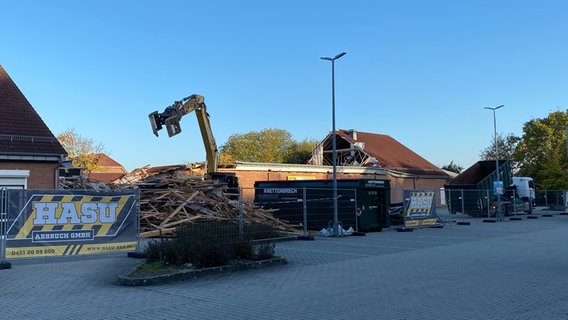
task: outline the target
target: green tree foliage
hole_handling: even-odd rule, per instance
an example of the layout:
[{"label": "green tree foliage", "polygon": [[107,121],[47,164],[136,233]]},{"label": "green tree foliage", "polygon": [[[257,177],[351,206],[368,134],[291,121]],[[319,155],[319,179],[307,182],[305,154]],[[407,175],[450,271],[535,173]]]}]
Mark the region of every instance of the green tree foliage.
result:
[{"label": "green tree foliage", "polygon": [[546,157],[544,162],[537,174],[539,177],[539,186],[541,189],[552,190],[564,190],[568,189],[568,181],[566,178],[566,170],[562,167],[561,162],[561,153],[557,146],[553,152],[552,152]]},{"label": "green tree foliage", "polygon": [[441,167],[441,169],[457,173],[461,173],[463,170],[464,169],[463,166],[457,164],[452,161],[450,163]]},{"label": "green tree foliage", "polygon": [[[510,162],[511,168],[515,173],[518,172],[520,164],[516,159],[516,149],[521,139],[513,134],[511,132],[505,136],[501,133],[497,133],[497,143],[499,158],[502,159],[509,160]],[[495,143],[495,139],[491,139],[491,144],[480,152],[480,160],[495,160],[496,156]]]},{"label": "green tree foliage", "polygon": [[[506,136],[497,134],[497,145],[499,149],[499,158],[510,160],[512,169],[515,175],[522,176],[529,176],[533,178],[538,189],[545,190],[568,189],[568,155],[566,142],[568,122],[568,110],[563,111],[550,112],[546,118],[531,120],[523,124],[523,135],[519,138],[510,133]],[[495,144],[493,139],[491,145],[481,151],[480,156],[482,160],[495,160]]]},{"label": "green tree foliage", "polygon": [[91,172],[98,168],[97,162],[98,158],[97,154],[104,153],[104,147],[101,143],[97,144],[91,139],[85,138],[78,134],[74,128],[72,128],[61,133],[56,137],[68,154],[68,160],[72,160],[73,166],[83,168],[86,173]]},{"label": "green tree foliage", "polygon": [[220,162],[240,161],[270,163],[305,163],[305,161],[317,144],[316,140],[305,140],[301,142],[294,141],[288,131],[281,129],[270,129],[272,128],[259,131],[254,131],[242,134],[235,134],[229,137],[226,143],[220,148]]},{"label": "green tree foliage", "polygon": [[311,155],[311,154],[316,147],[319,141],[312,139],[306,139],[300,142],[294,142],[292,146],[287,150],[283,161],[284,163],[301,164],[305,164]]},{"label": "green tree foliage", "polygon": [[568,125],[568,110],[564,112],[558,111],[550,113],[547,118],[541,119],[533,119],[523,125],[523,135],[515,151],[515,159],[520,163],[520,175],[533,177],[540,189],[555,189],[559,184],[551,182],[558,179],[562,179],[566,180],[566,176],[568,167],[568,161],[566,143],[566,128]]}]

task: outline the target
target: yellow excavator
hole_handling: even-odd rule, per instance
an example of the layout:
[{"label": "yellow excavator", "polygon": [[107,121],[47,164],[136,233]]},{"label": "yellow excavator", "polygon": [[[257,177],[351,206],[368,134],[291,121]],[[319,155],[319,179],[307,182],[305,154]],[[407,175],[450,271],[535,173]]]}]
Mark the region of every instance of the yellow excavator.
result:
[{"label": "yellow excavator", "polygon": [[222,182],[227,184],[230,193],[233,193],[238,187],[238,179],[234,173],[221,173],[217,172],[219,159],[217,146],[212,132],[204,97],[200,95],[194,94],[175,102],[172,105],[165,108],[164,112],[160,113],[156,111],[149,114],[149,117],[153,132],[157,137],[159,132],[165,125],[169,137],[179,134],[181,131],[180,121],[182,117],[192,112],[195,112],[200,129],[206,153],[207,167],[207,174],[206,178]]}]

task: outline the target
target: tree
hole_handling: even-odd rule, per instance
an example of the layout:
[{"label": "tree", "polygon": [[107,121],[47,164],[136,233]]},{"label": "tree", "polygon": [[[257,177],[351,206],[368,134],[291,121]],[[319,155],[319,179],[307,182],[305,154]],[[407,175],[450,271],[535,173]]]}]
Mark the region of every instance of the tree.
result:
[{"label": "tree", "polygon": [[560,154],[556,146],[555,150],[548,155],[540,166],[538,173],[539,181],[539,188],[546,190],[564,190],[568,189],[568,182],[566,179],[566,170],[562,166],[560,162]]},{"label": "tree", "polygon": [[562,178],[566,178],[566,169],[568,169],[568,159],[566,151],[566,132],[568,124],[568,110],[564,112],[558,111],[550,113],[547,118],[541,119],[533,119],[523,125],[523,135],[520,140],[515,151],[515,158],[518,162],[520,167],[520,175],[532,177],[537,183],[544,179],[542,168],[545,164],[554,161],[558,161],[558,165],[563,172],[558,171]]},{"label": "tree", "polygon": [[103,144],[95,144],[93,140],[85,138],[78,134],[74,128],[72,128],[61,133],[56,137],[68,154],[68,160],[72,160],[73,166],[83,168],[85,172],[89,173],[98,168],[97,162],[98,158],[97,154],[105,153]]},{"label": "tree", "polygon": [[274,163],[305,163],[301,161],[309,155],[317,143],[312,140],[305,140],[301,142],[294,141],[288,131],[281,129],[264,129],[258,132],[254,131],[243,134],[235,134],[230,136],[227,141],[220,149],[220,162],[240,161]]},{"label": "tree", "polygon": [[294,142],[292,146],[287,150],[283,161],[284,163],[301,164],[305,164],[308,160],[313,151],[316,147],[318,145],[319,141],[315,139],[306,139],[300,142]]},{"label": "tree", "polygon": [[[502,133],[497,133],[497,141],[498,153],[500,160],[503,159],[509,160],[511,168],[515,173],[518,172],[520,164],[516,161],[515,155],[515,151],[521,139],[513,134],[511,132],[504,137]],[[483,160],[495,160],[496,156],[495,149],[495,139],[492,139],[490,146],[483,149],[480,153],[480,158]]]},{"label": "tree", "polygon": [[464,168],[460,165],[456,164],[452,161],[450,163],[441,167],[441,169],[457,173],[461,173],[462,172]]}]

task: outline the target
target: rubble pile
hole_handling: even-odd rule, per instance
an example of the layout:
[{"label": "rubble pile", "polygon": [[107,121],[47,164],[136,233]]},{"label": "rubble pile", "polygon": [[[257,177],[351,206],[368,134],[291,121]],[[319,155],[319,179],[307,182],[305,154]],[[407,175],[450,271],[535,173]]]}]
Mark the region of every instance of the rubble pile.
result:
[{"label": "rubble pile", "polygon": [[[223,191],[224,184],[207,181],[174,180],[170,179],[154,183],[142,183],[138,185],[141,191],[140,197],[141,225],[140,237],[142,238],[174,235],[176,228],[183,224],[206,220],[238,220],[241,208],[238,201],[230,199]],[[269,224],[282,233],[291,234],[300,234],[301,226],[294,226],[275,218],[272,214],[275,210],[267,210],[250,203],[242,203],[243,223],[255,222]]]},{"label": "rubble pile", "polygon": [[303,228],[299,225],[292,225],[273,216],[274,210],[264,209],[251,203],[240,203],[225,192],[226,184],[203,179],[203,172],[199,166],[176,165],[176,166],[155,167],[151,168],[147,166],[136,170],[111,183],[106,183],[91,181],[83,178],[67,179],[60,180],[61,189],[78,189],[101,190],[136,188],[140,190],[140,238],[174,236],[177,228],[183,224],[207,220],[237,220],[242,209],[244,223],[258,222],[270,225],[283,234],[301,235]]}]

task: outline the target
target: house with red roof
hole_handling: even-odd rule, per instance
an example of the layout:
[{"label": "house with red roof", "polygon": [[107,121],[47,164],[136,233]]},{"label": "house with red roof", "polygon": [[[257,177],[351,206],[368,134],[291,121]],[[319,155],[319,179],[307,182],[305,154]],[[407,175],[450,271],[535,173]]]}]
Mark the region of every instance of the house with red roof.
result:
[{"label": "house with red roof", "polygon": [[0,187],[30,189],[58,189],[58,169],[65,160],[67,155],[65,150],[21,91],[0,64]]},{"label": "house with red roof", "polygon": [[105,154],[97,154],[93,156],[95,157],[96,169],[88,173],[85,173],[86,178],[90,181],[95,182],[100,182],[108,184],[120,179],[128,173],[124,167],[119,163],[107,155]]},{"label": "house with red roof", "polygon": [[[448,181],[451,177],[443,170],[439,168],[390,136],[353,130],[336,130],[336,158],[337,179],[386,179],[390,180],[391,198],[391,203],[398,203],[403,201],[403,190],[440,190]],[[243,198],[251,201],[254,197],[254,184],[258,181],[292,180],[305,179],[331,180],[333,176],[331,168],[333,163],[332,140],[333,136],[330,132],[318,145],[309,158],[307,164],[293,164],[237,162],[230,166],[220,166],[218,171],[235,173],[239,180],[239,184],[243,189]]]}]

